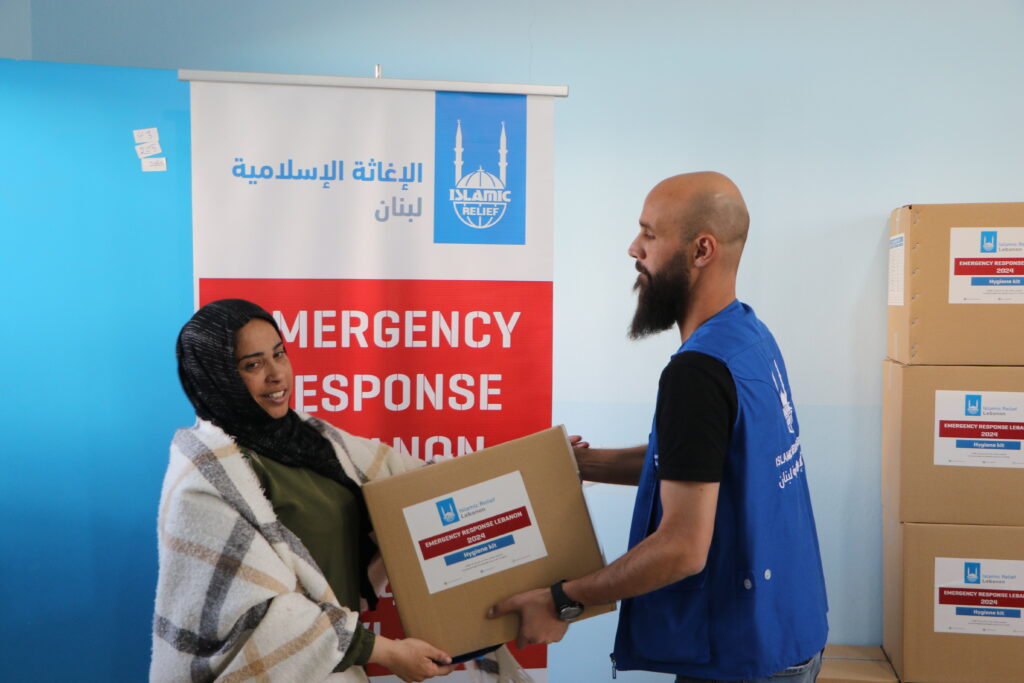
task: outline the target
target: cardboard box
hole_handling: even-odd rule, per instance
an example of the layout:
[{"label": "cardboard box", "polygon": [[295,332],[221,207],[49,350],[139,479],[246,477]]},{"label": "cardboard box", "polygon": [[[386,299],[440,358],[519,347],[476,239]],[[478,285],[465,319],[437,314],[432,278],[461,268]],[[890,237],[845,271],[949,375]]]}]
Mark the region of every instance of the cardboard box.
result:
[{"label": "cardboard box", "polygon": [[908,205],[892,211],[890,225],[889,264],[888,357],[906,364],[974,365],[1024,365],[1024,343],[1020,343],[1024,328],[1024,203]]},{"label": "cardboard box", "polygon": [[[428,641],[454,656],[515,639],[520,621],[514,614],[493,621],[484,617],[490,606],[521,591],[548,586],[559,580],[576,578],[605,566],[584,499],[576,462],[563,427],[557,427],[422,469],[369,483],[363,488],[405,634]],[[582,619],[612,611],[614,605],[587,606]]]},{"label": "cardboard box", "polygon": [[905,522],[1024,526],[1024,367],[917,366],[885,361],[883,365],[883,506],[885,513]]},{"label": "cardboard box", "polygon": [[883,647],[901,680],[923,683],[1019,683],[1024,677],[1024,527],[950,525],[899,523],[886,518],[884,528],[884,598]]},{"label": "cardboard box", "polygon": [[899,683],[897,678],[881,647],[869,647],[828,644],[824,650],[821,670],[817,678],[817,683]]}]

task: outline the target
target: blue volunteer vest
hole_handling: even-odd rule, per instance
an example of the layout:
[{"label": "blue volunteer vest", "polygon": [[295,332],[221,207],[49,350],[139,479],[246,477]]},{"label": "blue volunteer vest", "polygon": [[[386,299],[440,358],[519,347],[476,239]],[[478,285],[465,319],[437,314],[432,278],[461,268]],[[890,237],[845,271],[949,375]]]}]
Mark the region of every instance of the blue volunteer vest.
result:
[{"label": "blue volunteer vest", "polygon": [[[713,537],[704,571],[653,592],[622,601],[612,666],[621,670],[637,669],[715,679],[753,679],[765,677],[810,658],[824,647],[827,635],[827,602],[817,537],[800,447],[798,423],[790,401],[790,388],[782,356],[769,330],[758,320],[751,308],[736,300],[698,328],[677,352],[699,351],[726,364],[735,382],[738,406],[720,488]],[[629,542],[630,549],[656,529],[662,516],[658,490],[657,422],[655,418],[638,488]]]}]

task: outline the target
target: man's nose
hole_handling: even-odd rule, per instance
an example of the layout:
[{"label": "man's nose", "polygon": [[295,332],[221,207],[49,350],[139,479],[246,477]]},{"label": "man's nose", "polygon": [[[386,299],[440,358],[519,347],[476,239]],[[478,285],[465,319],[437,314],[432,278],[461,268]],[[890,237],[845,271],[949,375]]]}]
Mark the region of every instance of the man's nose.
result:
[{"label": "man's nose", "polygon": [[640,238],[635,238],[630,244],[627,251],[628,255],[633,258],[638,260],[643,258],[644,254],[638,243]]}]

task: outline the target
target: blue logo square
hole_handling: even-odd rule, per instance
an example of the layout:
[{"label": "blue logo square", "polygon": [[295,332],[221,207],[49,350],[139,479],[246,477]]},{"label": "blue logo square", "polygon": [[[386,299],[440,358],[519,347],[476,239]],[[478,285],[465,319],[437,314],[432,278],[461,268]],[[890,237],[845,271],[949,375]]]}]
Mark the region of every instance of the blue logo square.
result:
[{"label": "blue logo square", "polygon": [[435,174],[434,243],[524,245],[525,241],[526,165],[526,97],[522,95],[438,92],[435,97]]},{"label": "blue logo square", "polygon": [[980,241],[980,249],[981,253],[996,253],[998,246],[997,231],[982,231]]},{"label": "blue logo square", "polygon": [[966,416],[980,416],[982,412],[982,395],[967,394],[965,397],[965,406],[964,411]]},{"label": "blue logo square", "polygon": [[460,518],[453,498],[447,498],[436,503],[436,505],[442,525],[445,526],[458,522]]},{"label": "blue logo square", "polygon": [[981,584],[981,572],[980,563],[974,562],[965,562],[964,567],[964,582],[970,584]]}]

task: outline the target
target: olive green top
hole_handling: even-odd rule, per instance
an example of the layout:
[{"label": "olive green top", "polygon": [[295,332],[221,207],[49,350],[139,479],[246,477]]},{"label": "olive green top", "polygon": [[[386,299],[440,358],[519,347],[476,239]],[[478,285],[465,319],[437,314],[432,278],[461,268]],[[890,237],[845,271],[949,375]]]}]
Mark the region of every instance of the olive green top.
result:
[{"label": "olive green top", "polygon": [[[307,549],[324,575],[340,604],[358,613],[360,607],[359,506],[352,492],[337,482],[306,468],[288,466],[247,450],[246,454],[275,513],[282,524],[295,534]],[[375,642],[375,634],[360,626],[336,671],[342,671],[353,665],[364,665],[368,660]]]}]

